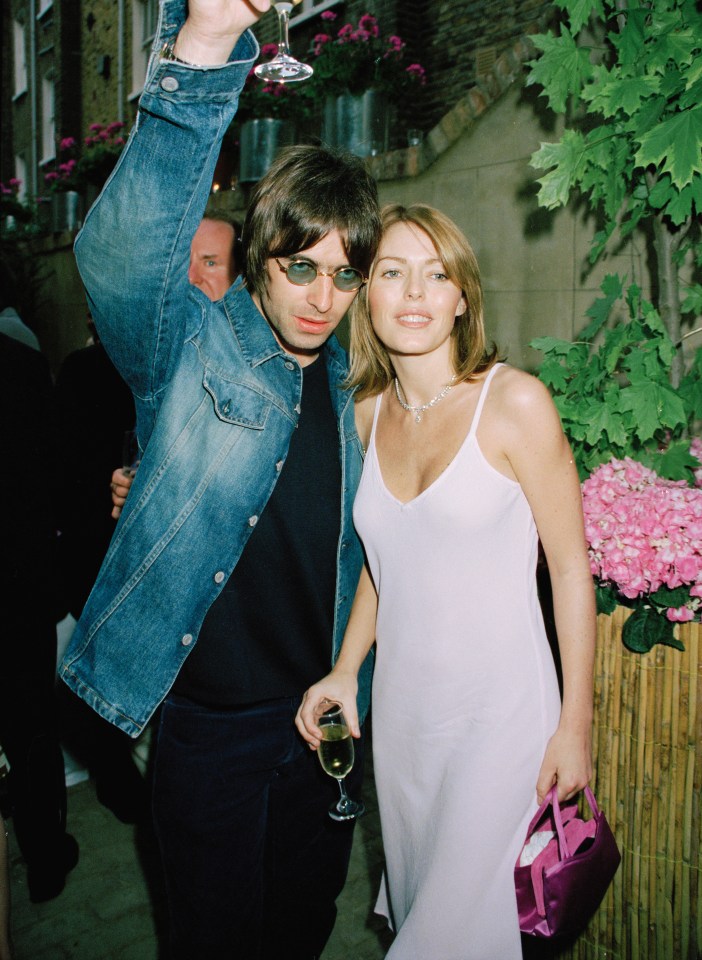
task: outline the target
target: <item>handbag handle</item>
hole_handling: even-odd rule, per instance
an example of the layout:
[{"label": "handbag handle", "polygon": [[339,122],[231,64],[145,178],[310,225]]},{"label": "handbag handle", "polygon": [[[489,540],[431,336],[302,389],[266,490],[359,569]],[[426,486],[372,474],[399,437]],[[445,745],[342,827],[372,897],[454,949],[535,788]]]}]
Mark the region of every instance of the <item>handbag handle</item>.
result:
[{"label": "handbag handle", "polygon": [[[534,816],[527,831],[527,842],[550,805],[553,809],[553,818],[556,828],[561,859],[566,859],[570,856],[563,823],[561,810],[557,794],[557,785],[554,784]],[[584,793],[591,811],[595,817],[599,816],[600,811],[593,793],[589,786],[585,786]]]}]

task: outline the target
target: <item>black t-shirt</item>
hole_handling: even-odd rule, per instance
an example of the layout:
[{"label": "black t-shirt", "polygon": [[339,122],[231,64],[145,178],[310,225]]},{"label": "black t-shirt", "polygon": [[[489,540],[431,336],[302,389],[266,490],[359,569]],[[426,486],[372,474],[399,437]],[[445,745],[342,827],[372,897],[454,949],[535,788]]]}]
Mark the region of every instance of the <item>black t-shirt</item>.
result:
[{"label": "black t-shirt", "polygon": [[207,614],[197,642],[178,676],[173,692],[212,707],[227,707],[283,697],[297,697],[330,669],[336,580],[336,560],[340,525],[341,477],[338,428],[332,407],[325,362],[321,358],[304,368],[301,412],[281,474],[229,580]]}]

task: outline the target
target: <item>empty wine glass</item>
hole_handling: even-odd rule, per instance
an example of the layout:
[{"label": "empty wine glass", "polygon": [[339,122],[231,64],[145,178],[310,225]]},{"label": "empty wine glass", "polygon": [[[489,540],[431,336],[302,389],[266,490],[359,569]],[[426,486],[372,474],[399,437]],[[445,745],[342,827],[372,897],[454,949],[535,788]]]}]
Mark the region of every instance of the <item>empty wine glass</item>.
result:
[{"label": "empty wine glass", "polygon": [[326,701],[320,707],[325,711],[315,719],[322,733],[322,741],[318,749],[319,760],[324,771],[338,782],[341,796],[339,800],[330,807],[328,816],[337,821],[349,820],[360,816],[366,811],[362,801],[354,801],[348,795],[345,788],[344,779],[354,766],[354,745],[341,704],[331,701]]},{"label": "empty wine glass", "polygon": [[290,11],[299,0],[293,0],[293,2],[278,2],[273,5],[279,16],[279,26],[280,36],[277,55],[271,60],[256,66],[255,73],[258,78],[270,82],[287,82],[304,80],[310,77],[314,71],[312,67],[299,61],[290,54],[288,32]]}]

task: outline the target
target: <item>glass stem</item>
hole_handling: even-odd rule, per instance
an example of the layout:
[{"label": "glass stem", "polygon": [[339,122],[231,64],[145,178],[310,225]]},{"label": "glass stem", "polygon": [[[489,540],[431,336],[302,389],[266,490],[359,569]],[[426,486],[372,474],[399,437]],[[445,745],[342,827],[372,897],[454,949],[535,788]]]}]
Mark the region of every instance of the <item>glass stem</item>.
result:
[{"label": "glass stem", "polygon": [[290,56],[289,43],[289,9],[293,4],[279,4],[275,6],[279,15],[280,36],[277,57]]},{"label": "glass stem", "polygon": [[343,779],[338,779],[338,783],[341,795],[340,800],[336,808],[344,812],[348,807],[350,802],[350,798],[347,793]]}]

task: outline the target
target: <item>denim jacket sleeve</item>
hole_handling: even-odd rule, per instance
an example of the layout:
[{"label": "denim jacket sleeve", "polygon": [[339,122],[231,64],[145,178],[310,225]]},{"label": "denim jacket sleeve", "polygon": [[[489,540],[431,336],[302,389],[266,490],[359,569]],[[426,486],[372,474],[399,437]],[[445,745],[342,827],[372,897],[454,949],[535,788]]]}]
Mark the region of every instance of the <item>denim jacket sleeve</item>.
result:
[{"label": "denim jacket sleeve", "polygon": [[151,426],[142,421],[154,418],[160,392],[170,380],[190,323],[197,322],[200,312],[196,299],[190,299],[187,272],[191,240],[204,212],[222,139],[235,114],[240,91],[259,49],[256,40],[248,30],[240,39],[227,64],[211,68],[193,67],[159,58],[164,42],[178,33],[186,14],[183,0],[167,0],[162,4],[159,25],[137,120],[118,163],[76,241],[76,257],[98,331],[111,358],[136,395],[140,421],[140,441],[146,440]]}]

